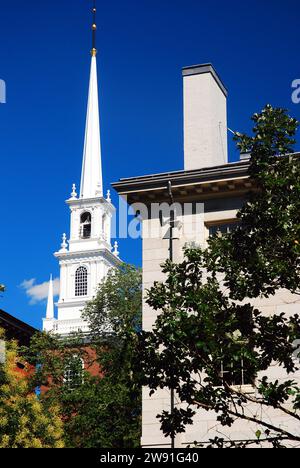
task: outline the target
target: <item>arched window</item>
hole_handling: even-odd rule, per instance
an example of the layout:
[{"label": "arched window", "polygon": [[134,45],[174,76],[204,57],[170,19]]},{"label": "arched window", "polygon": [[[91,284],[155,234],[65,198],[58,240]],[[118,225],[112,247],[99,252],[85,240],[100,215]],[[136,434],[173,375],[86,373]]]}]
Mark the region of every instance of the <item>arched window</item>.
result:
[{"label": "arched window", "polygon": [[87,296],[88,290],[88,278],[87,268],[85,267],[80,267],[76,270],[75,279],[75,296],[78,297]]},{"label": "arched window", "polygon": [[68,356],[65,363],[64,376],[64,383],[69,390],[73,390],[83,385],[84,381],[84,362],[81,357],[77,355]]},{"label": "arched window", "polygon": [[83,239],[89,239],[91,236],[91,213],[87,212],[85,212],[81,214],[80,223],[80,237]]}]

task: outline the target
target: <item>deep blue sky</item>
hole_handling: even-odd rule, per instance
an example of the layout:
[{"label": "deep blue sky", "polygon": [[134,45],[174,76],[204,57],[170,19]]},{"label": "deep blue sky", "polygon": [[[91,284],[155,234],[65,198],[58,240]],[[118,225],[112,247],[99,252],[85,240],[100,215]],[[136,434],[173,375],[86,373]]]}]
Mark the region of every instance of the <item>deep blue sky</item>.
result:
[{"label": "deep blue sky", "polygon": [[[198,0],[115,0],[108,2],[98,0],[98,60],[100,84],[104,180],[106,186],[120,178],[183,168],[182,133],[182,90],[181,67],[212,61],[229,90],[228,108],[230,128],[242,131],[250,130],[249,117],[268,103],[289,108],[292,114],[300,119],[300,106],[291,103],[291,81],[300,77],[299,16],[299,0],[267,0],[206,2]],[[40,326],[45,307],[43,303],[32,305],[19,285],[25,280],[35,278],[38,283],[47,281],[50,271],[57,277],[59,270],[52,253],[59,248],[61,234],[69,229],[69,213],[64,201],[69,195],[72,183],[80,179],[91,45],[89,0],[61,0],[57,1],[17,0],[8,2],[0,0],[0,78],[7,82],[7,105],[0,105],[1,204],[0,259],[0,282],[6,284],[8,290],[0,301],[0,308],[36,326]],[[123,259],[137,264],[141,263],[141,246],[139,241],[121,241],[120,246]],[[238,156],[231,145],[231,161]]]}]

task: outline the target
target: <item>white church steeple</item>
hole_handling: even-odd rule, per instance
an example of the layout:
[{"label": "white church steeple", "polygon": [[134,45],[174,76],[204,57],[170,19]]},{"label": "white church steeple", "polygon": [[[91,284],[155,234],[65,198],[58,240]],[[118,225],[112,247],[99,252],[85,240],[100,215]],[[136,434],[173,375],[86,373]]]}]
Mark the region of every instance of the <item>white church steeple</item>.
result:
[{"label": "white church steeple", "polygon": [[80,193],[80,198],[93,198],[96,196],[103,196],[103,185],[102,174],[101,151],[100,123],[99,112],[98,86],[97,71],[97,64],[96,33],[97,29],[96,20],[96,3],[94,0],[94,6],[92,10],[93,15],[92,34],[92,41],[90,77],[86,124],[81,180]]},{"label": "white church steeple", "polygon": [[77,185],[73,184],[71,196],[66,202],[71,210],[70,236],[68,241],[64,233],[60,251],[54,253],[60,264],[60,297],[57,305],[58,315],[56,319],[52,312],[51,299],[44,326],[45,330],[64,335],[80,330],[88,333],[88,326],[81,318],[84,307],[96,294],[97,289],[108,273],[110,269],[120,264],[118,248],[117,243],[112,248],[111,237],[111,227],[112,219],[115,209],[111,202],[110,192],[105,200],[103,196],[99,111],[98,94],[96,50],[96,6],[93,10],[93,41],[89,90],[85,134],[80,193],[79,199],[76,190]]},{"label": "white church steeple", "polygon": [[96,53],[93,47],[92,54],[90,76],[89,92],[86,124],[84,148],[82,169],[80,193],[80,198],[93,198],[96,196],[103,196],[102,168],[101,159],[100,123],[99,115],[98,92],[97,70]]}]

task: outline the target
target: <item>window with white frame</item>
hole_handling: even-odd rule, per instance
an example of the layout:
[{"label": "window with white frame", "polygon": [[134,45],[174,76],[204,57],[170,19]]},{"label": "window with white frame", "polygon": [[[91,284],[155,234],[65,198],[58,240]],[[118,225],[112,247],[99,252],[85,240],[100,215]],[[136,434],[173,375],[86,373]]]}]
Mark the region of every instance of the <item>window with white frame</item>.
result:
[{"label": "window with white frame", "polygon": [[87,268],[83,266],[81,266],[76,270],[75,277],[75,295],[76,297],[80,297],[87,296],[88,292],[88,275]]},{"label": "window with white frame", "polygon": [[237,386],[252,385],[255,379],[255,377],[248,367],[245,359],[241,357],[240,361],[234,362],[229,360],[226,362],[222,360],[220,371],[220,380],[222,385],[226,384],[230,386]]},{"label": "window with white frame", "polygon": [[[227,385],[232,386],[238,386],[253,385],[256,376],[248,359],[241,354],[241,358],[237,360],[233,360],[229,358],[223,359],[219,368],[219,376],[217,384],[219,386]],[[206,225],[210,237],[216,236],[222,236],[235,231],[239,225],[239,219],[232,219],[234,220],[223,221],[212,223]],[[248,338],[252,325],[252,314],[245,310],[243,310],[243,315],[239,317],[239,331],[241,335],[240,342],[241,346]]]},{"label": "window with white frame", "polygon": [[84,361],[79,355],[74,355],[67,358],[65,365],[64,376],[64,383],[68,388],[69,390],[73,390],[81,386],[84,382]]},{"label": "window with white frame", "polygon": [[209,233],[209,237],[212,237],[216,235],[223,236],[224,234],[228,234],[232,232],[237,229],[239,223],[237,219],[232,221],[210,224],[207,226]]},{"label": "window with white frame", "polygon": [[236,350],[240,349],[241,359],[233,360],[229,356],[222,360],[220,367],[219,380],[219,385],[240,386],[249,385],[253,385],[256,377],[251,361],[246,356],[248,355],[241,351],[246,343],[249,345],[249,337],[252,330],[253,332],[253,319],[251,309],[241,308],[240,312],[237,316],[239,322],[239,326],[237,331],[239,337],[236,341]]}]

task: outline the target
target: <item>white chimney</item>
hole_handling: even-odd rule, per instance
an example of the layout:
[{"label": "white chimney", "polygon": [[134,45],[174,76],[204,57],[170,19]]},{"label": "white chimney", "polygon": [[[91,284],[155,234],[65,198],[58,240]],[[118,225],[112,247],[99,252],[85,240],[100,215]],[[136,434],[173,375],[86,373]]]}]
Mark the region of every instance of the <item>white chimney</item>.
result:
[{"label": "white chimney", "polygon": [[185,170],[189,170],[207,168],[220,165],[227,164],[228,160],[227,125],[227,91],[217,73],[211,64],[207,64],[188,67],[183,69],[184,94],[184,166]]}]

